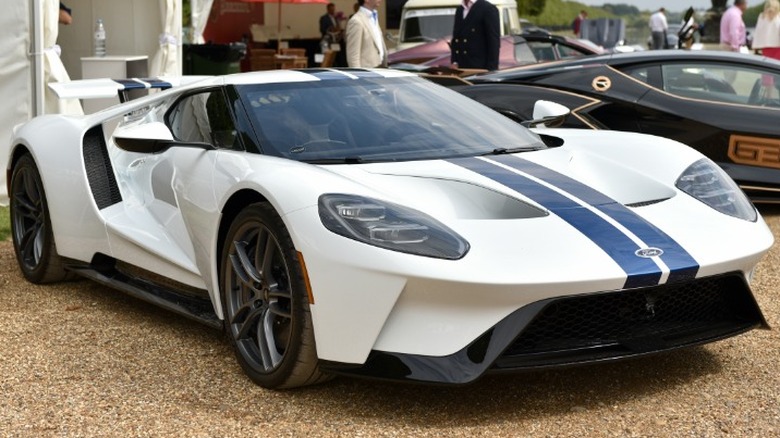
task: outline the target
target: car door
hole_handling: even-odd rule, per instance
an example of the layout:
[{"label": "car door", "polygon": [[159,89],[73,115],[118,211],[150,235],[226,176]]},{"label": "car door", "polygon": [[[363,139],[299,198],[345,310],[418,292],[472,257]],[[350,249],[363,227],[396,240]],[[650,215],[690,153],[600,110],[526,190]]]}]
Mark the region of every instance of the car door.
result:
[{"label": "car door", "polygon": [[584,118],[591,119],[590,124],[594,126],[604,127],[608,129],[638,132],[639,128],[637,123],[636,102],[651,89],[647,84],[604,64],[578,64],[571,67],[560,67],[554,70],[554,74],[542,70],[536,71],[536,77],[519,78],[518,82],[575,93],[592,98],[597,102],[578,108],[572,108],[573,112]]}]

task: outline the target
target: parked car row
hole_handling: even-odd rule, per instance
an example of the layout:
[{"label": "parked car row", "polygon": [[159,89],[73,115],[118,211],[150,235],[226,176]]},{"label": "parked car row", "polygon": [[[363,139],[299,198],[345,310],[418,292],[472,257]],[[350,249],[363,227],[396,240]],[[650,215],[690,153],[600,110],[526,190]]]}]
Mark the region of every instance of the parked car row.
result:
[{"label": "parked car row", "polygon": [[775,124],[780,116],[780,62],[759,56],[712,51],[679,51],[652,51],[596,56],[564,62],[530,65],[468,78],[473,85],[460,87],[459,91],[515,119],[526,120],[531,118],[534,102],[540,99],[555,101],[571,109],[571,114],[563,124],[567,127],[606,129],[647,133],[676,140],[695,148],[715,161],[757,202],[780,202],[780,131]]}]

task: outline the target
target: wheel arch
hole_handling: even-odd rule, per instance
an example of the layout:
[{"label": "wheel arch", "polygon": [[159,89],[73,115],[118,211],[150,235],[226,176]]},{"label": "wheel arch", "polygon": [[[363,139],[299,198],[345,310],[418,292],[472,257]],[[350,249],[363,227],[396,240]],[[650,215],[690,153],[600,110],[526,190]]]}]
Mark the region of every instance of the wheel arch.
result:
[{"label": "wheel arch", "polygon": [[233,222],[239,213],[247,206],[255,203],[268,202],[268,199],[260,193],[251,189],[242,189],[232,194],[226,201],[221,210],[221,216],[219,224],[213,263],[214,263],[216,275],[214,277],[214,294],[211,298],[217,315],[220,319],[224,319],[224,314],[221,302],[219,298],[220,294],[221,274],[219,266],[221,259],[221,252],[225,243],[226,236]]},{"label": "wheel arch", "polygon": [[[12,147],[12,154],[11,152],[6,172],[6,186],[10,191],[11,178],[13,170],[20,158],[25,154],[29,154],[35,159],[30,149],[25,144],[19,143]],[[11,194],[9,191],[9,198]]]}]

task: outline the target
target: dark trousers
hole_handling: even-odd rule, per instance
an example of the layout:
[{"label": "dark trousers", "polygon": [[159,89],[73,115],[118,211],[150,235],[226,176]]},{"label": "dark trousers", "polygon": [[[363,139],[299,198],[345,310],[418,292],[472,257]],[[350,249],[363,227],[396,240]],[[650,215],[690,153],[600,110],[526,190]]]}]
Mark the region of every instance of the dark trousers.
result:
[{"label": "dark trousers", "polygon": [[653,31],[651,35],[652,35],[652,50],[667,49],[666,32],[660,31]]}]

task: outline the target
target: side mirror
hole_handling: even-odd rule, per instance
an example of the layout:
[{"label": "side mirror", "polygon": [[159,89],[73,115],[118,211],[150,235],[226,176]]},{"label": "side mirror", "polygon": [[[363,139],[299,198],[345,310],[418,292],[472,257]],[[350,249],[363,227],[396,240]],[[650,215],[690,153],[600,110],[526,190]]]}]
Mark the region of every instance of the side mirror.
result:
[{"label": "side mirror", "polygon": [[523,122],[523,125],[527,127],[534,127],[540,125],[551,128],[561,126],[570,112],[568,108],[560,104],[550,101],[540,100],[535,103],[533,111],[532,120]]},{"label": "side mirror", "polygon": [[129,152],[153,154],[161,152],[173,146],[195,147],[209,150],[214,149],[214,146],[208,143],[201,143],[179,142],[175,141],[171,132],[167,126],[161,122],[153,122],[125,128],[118,128],[115,132],[113,138],[115,144],[119,148]]},{"label": "side mirror", "polygon": [[172,134],[166,125],[160,122],[153,122],[125,128],[118,128],[114,135],[114,141],[117,147],[130,152],[145,153],[158,153],[168,148],[173,143],[174,139]]}]

